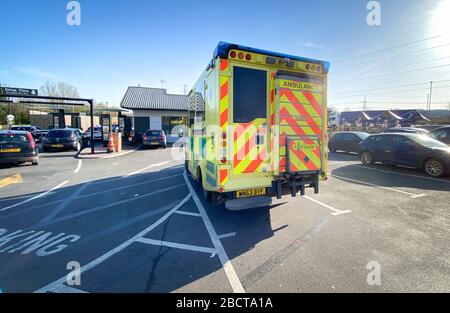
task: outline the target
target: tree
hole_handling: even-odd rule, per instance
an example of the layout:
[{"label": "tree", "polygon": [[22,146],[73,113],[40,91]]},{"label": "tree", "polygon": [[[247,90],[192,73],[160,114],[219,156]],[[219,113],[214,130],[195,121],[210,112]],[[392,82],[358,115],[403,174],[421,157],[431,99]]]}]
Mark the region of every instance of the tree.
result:
[{"label": "tree", "polygon": [[[44,85],[40,87],[40,95],[45,96],[55,97],[74,98],[80,98],[77,88],[68,84],[64,82],[52,83],[47,81]],[[85,107],[76,107],[72,106],[73,113],[87,112],[85,111],[89,110]],[[55,102],[60,103],[64,103],[67,101],[59,100],[55,100]]]}]

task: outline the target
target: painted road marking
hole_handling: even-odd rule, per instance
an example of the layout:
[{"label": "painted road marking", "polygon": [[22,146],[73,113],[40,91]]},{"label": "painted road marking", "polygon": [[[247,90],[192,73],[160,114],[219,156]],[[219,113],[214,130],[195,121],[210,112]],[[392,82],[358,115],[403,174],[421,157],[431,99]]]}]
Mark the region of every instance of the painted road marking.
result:
[{"label": "painted road marking", "polygon": [[236,232],[231,232],[233,233],[230,233],[219,235],[218,236],[219,239],[222,239],[236,236]]},{"label": "painted road marking", "polygon": [[202,217],[203,216],[199,213],[190,212],[184,211],[178,210],[180,211],[176,211],[175,214],[185,215],[190,216],[198,217]]},{"label": "painted road marking", "polygon": [[60,184],[52,188],[47,191],[37,195],[33,197],[23,201],[7,207],[0,209],[0,212],[8,210],[12,208],[17,207],[21,205],[43,197],[52,192],[62,187],[68,183],[69,183],[69,181],[65,181]]},{"label": "painted road marking", "polygon": [[232,289],[236,293],[245,293],[245,291],[240,280],[235,271],[232,264],[227,255],[208,216],[204,207],[194,190],[187,176],[186,171],[184,171],[183,174],[184,178],[189,189],[193,199],[202,216],[205,225],[212,241],[216,250]]},{"label": "painted road marking", "polygon": [[23,183],[23,181],[22,177],[18,172],[18,174],[8,177],[4,178],[0,180],[0,188],[2,188],[12,184],[16,184]]},{"label": "painted road marking", "polygon": [[68,244],[78,241],[82,236],[76,235],[66,235],[65,233],[53,234],[52,232],[38,231],[33,230],[31,231],[18,230],[7,234],[7,229],[0,229],[0,253],[8,253],[10,254],[18,252],[22,255],[26,255],[33,252],[38,256],[41,257],[52,255],[61,251],[68,247]]},{"label": "painted road marking", "polygon": [[[84,195],[79,195],[71,200],[76,200],[83,199],[102,194],[109,193],[115,191],[129,188],[141,185],[172,178],[178,176],[182,176],[182,174],[175,174],[177,175],[166,176],[166,177],[150,180],[140,183],[127,185],[111,189],[105,189],[101,191]],[[31,207],[24,209],[19,212],[15,212],[0,218],[0,220],[19,214],[23,214],[25,212],[33,210],[40,208],[58,204],[67,200],[62,198],[62,200],[58,200]],[[99,182],[88,182],[84,184],[88,184],[91,186]]]},{"label": "painted road marking", "polygon": [[175,174],[177,175],[166,176],[161,178],[149,180],[143,182],[132,184],[127,184],[127,185],[115,188],[92,193],[84,195],[82,195],[76,198],[77,199],[81,199],[102,194],[111,192],[130,188],[151,183],[168,179],[176,177],[181,176],[181,174]]},{"label": "painted road marking", "polygon": [[78,217],[84,215],[95,212],[113,207],[119,206],[133,201],[151,196],[164,192],[179,188],[184,186],[184,184],[180,184],[165,188],[149,193],[136,197],[124,200],[118,201],[108,204],[92,208],[63,216],[41,224],[40,227],[52,225],[60,222]]},{"label": "painted road marking", "polygon": [[410,177],[419,178],[427,180],[435,181],[439,182],[450,183],[450,180],[441,179],[437,178],[430,177],[417,175],[412,174],[402,173],[384,170],[371,167],[367,166],[365,166],[358,164],[360,165],[349,165],[370,170],[375,171],[392,174],[395,174]]},{"label": "painted road marking", "polygon": [[166,247],[179,249],[206,253],[211,254],[215,254],[216,250],[212,248],[199,246],[189,245],[171,242],[157,240],[145,238],[140,238],[135,241],[142,243],[157,246],[162,246]]},{"label": "painted road marking", "polygon": [[138,174],[147,170],[155,167],[159,167],[169,163],[172,161],[164,161],[166,162],[156,163],[158,164],[153,164],[137,171],[131,173],[124,176],[125,177],[133,176],[134,175]]},{"label": "painted road marking", "polygon": [[32,227],[36,228],[40,228],[42,224],[43,225],[47,223],[57,216],[60,213],[69,205],[69,203],[76,199],[81,193],[81,192],[89,186],[89,183],[85,183],[87,184],[84,184],[68,197],[67,197],[57,206],[46,216],[42,219],[35,225]]},{"label": "painted road marking", "polygon": [[104,157],[104,159],[116,158],[117,157],[127,155],[136,151],[140,149],[141,147],[141,145],[136,148],[132,150],[118,154],[116,154]]},{"label": "painted road marking", "polygon": [[71,287],[70,287],[66,285],[60,285],[55,289],[51,292],[56,293],[62,294],[67,293],[89,293],[89,292],[78,289]]},{"label": "painted road marking", "polygon": [[378,185],[366,182],[353,179],[336,175],[332,174],[331,176],[336,178],[353,182],[356,182],[362,184],[379,188],[395,192],[407,195],[411,198],[414,199],[415,199],[427,196],[425,195],[427,194],[416,194],[410,193],[405,191],[392,188]]},{"label": "painted road marking", "polygon": [[352,211],[350,210],[343,210],[345,211],[339,210],[331,206],[321,202],[315,199],[308,196],[303,196],[303,198],[307,199],[326,208],[327,208],[332,211],[331,215],[336,216],[342,215],[345,214],[352,213]]},{"label": "painted road marking", "polygon": [[74,174],[77,174],[80,170],[82,166],[82,160],[80,159],[78,159],[78,165],[74,172]]},{"label": "painted road marking", "polygon": [[[170,216],[187,202],[193,196],[189,193],[184,199],[157,221],[136,235],[115,248],[109,251],[98,258],[94,260],[80,268],[80,274],[89,270],[97,266],[113,256],[119,252],[125,249],[135,242],[138,239],[143,237],[157,227],[166,221]],[[58,288],[66,282],[66,276],[64,276],[59,279],[35,291],[35,293],[40,293],[51,292]]]}]

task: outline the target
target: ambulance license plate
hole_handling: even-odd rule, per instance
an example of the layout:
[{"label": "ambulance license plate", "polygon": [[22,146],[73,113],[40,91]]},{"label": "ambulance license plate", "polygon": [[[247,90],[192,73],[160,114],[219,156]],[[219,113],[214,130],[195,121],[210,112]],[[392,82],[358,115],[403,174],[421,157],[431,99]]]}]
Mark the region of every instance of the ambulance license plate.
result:
[{"label": "ambulance license plate", "polygon": [[256,189],[245,190],[237,191],[236,193],[236,197],[239,198],[243,198],[247,197],[265,195],[266,193],[266,188],[258,188]]}]

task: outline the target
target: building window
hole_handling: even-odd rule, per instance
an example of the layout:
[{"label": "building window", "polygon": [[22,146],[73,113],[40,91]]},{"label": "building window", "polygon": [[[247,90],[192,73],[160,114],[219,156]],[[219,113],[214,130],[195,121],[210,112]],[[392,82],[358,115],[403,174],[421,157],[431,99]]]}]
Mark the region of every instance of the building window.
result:
[{"label": "building window", "polygon": [[162,119],[162,128],[166,134],[169,134],[180,135],[180,132],[184,132],[188,121],[187,117],[175,116],[163,116]]}]

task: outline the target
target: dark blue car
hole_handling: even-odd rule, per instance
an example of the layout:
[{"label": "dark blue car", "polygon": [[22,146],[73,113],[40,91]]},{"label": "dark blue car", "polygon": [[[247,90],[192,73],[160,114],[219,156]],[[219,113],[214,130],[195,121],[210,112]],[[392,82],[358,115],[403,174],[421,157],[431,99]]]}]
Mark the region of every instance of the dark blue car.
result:
[{"label": "dark blue car", "polygon": [[379,134],[370,136],[360,143],[360,156],[361,162],[365,165],[371,165],[379,161],[384,164],[404,166],[419,169],[425,171],[428,175],[436,177],[444,176],[449,174],[450,166],[450,147],[441,142],[426,135],[402,133],[389,133],[385,134]]}]

